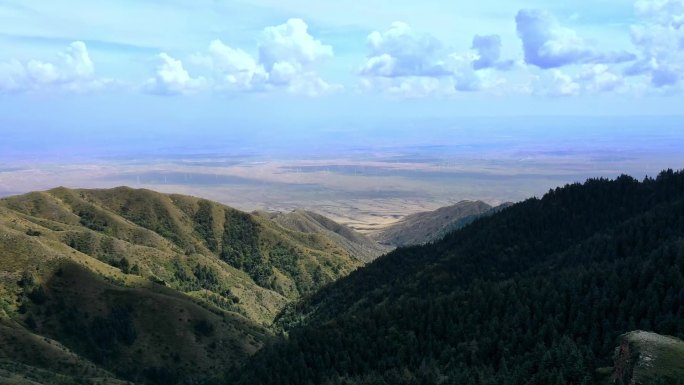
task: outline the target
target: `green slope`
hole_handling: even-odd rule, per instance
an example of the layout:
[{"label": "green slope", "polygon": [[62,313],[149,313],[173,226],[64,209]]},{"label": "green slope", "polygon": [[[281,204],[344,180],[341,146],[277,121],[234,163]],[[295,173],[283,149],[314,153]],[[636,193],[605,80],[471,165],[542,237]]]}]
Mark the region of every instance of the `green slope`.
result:
[{"label": "green slope", "polygon": [[[286,304],[360,267],[363,263],[346,248],[324,234],[290,230],[266,218],[244,213],[216,203],[192,197],[123,188],[104,190],[74,190],[60,188],[0,200],[0,338],[0,360],[7,360],[0,373],[8,381],[24,381],[20,377],[36,368],[44,374],[24,380],[40,383],[95,378],[114,380],[126,379],[141,383],[170,384],[220,381],[271,338],[271,332],[265,328]],[[52,346],[60,347],[46,349],[45,340]]]},{"label": "green slope", "polygon": [[597,368],[610,365],[616,338],[629,330],[642,329],[679,337],[684,336],[684,173],[669,171],[641,182],[625,176],[612,181],[600,179],[552,190],[541,199],[531,199],[473,223],[435,243],[424,246],[398,249],[286,310],[278,320],[289,336],[257,352],[240,376],[237,383],[282,384],[322,383],[348,384],[593,384]]},{"label": "green slope", "polygon": [[37,231],[42,239],[64,243],[71,248],[70,253],[79,252],[116,267],[123,263],[125,271],[156,281],[218,305],[227,310],[236,311],[257,322],[268,323],[285,304],[358,268],[362,263],[348,250],[322,234],[301,232],[287,229],[263,217],[250,215],[213,202],[187,196],[159,194],[151,191],[122,188],[106,190],[72,190],[61,188],[46,192],[34,193],[0,200],[0,206],[5,208],[3,215],[13,224],[21,221],[17,231]]}]

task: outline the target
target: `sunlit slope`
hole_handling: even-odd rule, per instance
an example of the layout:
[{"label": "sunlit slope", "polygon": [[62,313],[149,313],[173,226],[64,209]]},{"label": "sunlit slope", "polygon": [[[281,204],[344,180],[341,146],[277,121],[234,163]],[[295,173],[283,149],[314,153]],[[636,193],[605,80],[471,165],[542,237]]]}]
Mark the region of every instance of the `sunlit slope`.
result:
[{"label": "sunlit slope", "polygon": [[[145,277],[213,303],[227,310],[236,311],[258,322],[269,322],[284,304],[358,268],[362,263],[346,249],[321,233],[305,233],[284,228],[266,218],[250,215],[216,203],[192,197],[160,194],[152,191],[121,188],[106,190],[73,190],[61,188],[0,200],[0,206],[9,210],[5,216],[12,215],[24,221],[19,231],[39,233],[38,239],[61,243],[69,247],[68,253],[80,252],[129,273]],[[17,262],[25,254],[25,250],[17,253]]]},{"label": "sunlit slope", "polygon": [[[47,382],[52,383],[63,376],[79,378],[108,377],[110,372],[121,378],[145,378],[144,382],[159,383],[165,378],[221,378],[227,369],[242,362],[265,342],[270,333],[239,314],[227,311],[136,275],[125,274],[119,269],[100,261],[42,233],[21,217],[14,217],[4,209],[0,209],[4,219],[0,223],[0,302],[2,306],[0,313],[0,355],[4,364],[0,367],[9,373],[23,373],[25,366],[42,368]],[[48,379],[50,372],[58,377]]]},{"label": "sunlit slope", "polygon": [[69,383],[73,380],[113,383],[122,379],[142,383],[164,384],[220,381],[261,347],[272,335],[265,327],[286,304],[358,268],[363,263],[346,249],[323,234],[288,229],[270,220],[198,198],[125,188],[106,190],[74,190],[60,188],[0,200],[0,378],[7,383]]},{"label": "sunlit slope", "polygon": [[322,234],[333,241],[347,251],[348,253],[365,262],[369,262],[378,257],[391,250],[391,247],[381,245],[368,237],[317,213],[304,210],[295,210],[288,213],[269,213],[259,212],[258,214],[270,219],[283,227],[291,230],[308,234]]},{"label": "sunlit slope", "polygon": [[400,221],[371,235],[373,239],[382,244],[394,246],[403,246],[418,245],[439,239],[444,236],[447,232],[456,230],[470,223],[483,214],[493,209],[493,207],[481,201],[462,201],[456,204],[440,208],[434,211],[416,213],[409,215]]}]

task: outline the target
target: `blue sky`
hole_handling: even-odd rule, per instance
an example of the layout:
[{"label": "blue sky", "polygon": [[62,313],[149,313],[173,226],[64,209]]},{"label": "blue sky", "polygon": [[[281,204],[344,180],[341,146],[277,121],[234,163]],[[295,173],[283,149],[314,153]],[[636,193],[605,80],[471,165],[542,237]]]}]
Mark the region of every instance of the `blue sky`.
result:
[{"label": "blue sky", "polygon": [[259,0],[245,1],[191,0],[154,1],[150,0],[90,1],[0,0],[0,130],[15,136],[25,133],[118,134],[163,133],[175,130],[290,129],[298,125],[314,127],[336,121],[351,125],[371,121],[382,124],[384,117],[415,119],[423,117],[496,116],[680,115],[684,100],[681,90],[684,79],[684,0],[581,0],[570,2],[485,0],[465,2],[426,0],[420,2],[391,0],[333,1]]}]

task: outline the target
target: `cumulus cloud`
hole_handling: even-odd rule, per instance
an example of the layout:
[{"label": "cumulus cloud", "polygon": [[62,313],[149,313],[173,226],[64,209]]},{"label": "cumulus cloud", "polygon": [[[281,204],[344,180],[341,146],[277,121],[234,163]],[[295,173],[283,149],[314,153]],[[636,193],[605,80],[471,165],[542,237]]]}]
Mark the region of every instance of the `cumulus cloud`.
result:
[{"label": "cumulus cloud", "polygon": [[200,77],[193,78],[184,67],[181,61],[170,56],[166,53],[162,53],[157,56],[160,62],[153,77],[147,80],[145,87],[146,91],[154,94],[165,95],[174,95],[194,93],[200,90],[205,84],[204,78]]},{"label": "cumulus cloud", "polygon": [[67,49],[59,54],[57,60],[53,62],[47,62],[39,60],[30,60],[26,63],[15,60],[5,63],[0,63],[0,92],[4,93],[13,92],[25,92],[49,90],[57,90],[81,92],[104,86],[112,81],[96,78],[94,64],[90,57],[85,42],[77,41],[70,44]]},{"label": "cumulus cloud", "polygon": [[215,79],[216,87],[220,89],[248,91],[260,91],[277,88],[283,88],[294,93],[314,96],[338,90],[341,86],[327,83],[316,73],[316,65],[324,60],[334,56],[333,48],[316,39],[309,33],[307,24],[302,19],[290,19],[284,24],[266,27],[259,37],[257,47],[258,55],[255,56],[241,49],[230,47],[218,39],[211,42],[206,53],[195,54],[193,61],[210,69]]},{"label": "cumulus cloud", "polygon": [[505,70],[511,68],[514,62],[510,61],[501,61],[501,52],[502,42],[500,36],[496,35],[475,35],[473,39],[471,49],[477,52],[478,58],[473,61],[472,65],[475,70],[494,68]]},{"label": "cumulus cloud", "polygon": [[259,44],[259,58],[261,63],[269,70],[279,63],[287,63],[294,66],[304,67],[317,62],[322,59],[333,57],[333,49],[330,45],[326,45],[309,34],[308,30],[308,26],[302,19],[290,19],[285,23],[281,25],[266,27],[263,32]]},{"label": "cumulus cloud", "polygon": [[446,49],[442,42],[430,35],[414,31],[408,24],[401,22],[393,22],[389,29],[383,32],[375,31],[367,36],[368,57],[359,70],[364,89],[377,88],[396,94],[403,94],[410,97],[423,96],[430,94],[451,94],[455,92],[467,92],[484,90],[499,81],[492,81],[491,70],[503,70],[511,68],[512,62],[501,60],[501,40],[499,36],[476,36],[473,40],[472,51],[454,52]]},{"label": "cumulus cloud", "polygon": [[555,17],[547,11],[532,9],[524,9],[519,11],[516,17],[517,32],[522,41],[525,60],[528,64],[544,69],[556,68],[571,64],[586,63],[619,63],[635,60],[635,55],[625,52],[599,52],[590,46],[572,30],[561,26]]},{"label": "cumulus cloud", "polygon": [[683,77],[684,65],[684,0],[640,0],[635,3],[635,10],[640,22],[631,27],[632,42],[640,51],[640,59],[626,69],[625,74],[629,76],[645,75],[649,76],[651,84],[657,88],[677,85]]},{"label": "cumulus cloud", "polygon": [[231,89],[244,90],[263,89],[267,83],[269,78],[269,74],[261,64],[250,54],[240,49],[230,47],[219,40],[215,40],[210,43],[205,56],[200,56],[200,63],[206,64],[218,77],[218,84]]},{"label": "cumulus cloud", "polygon": [[368,59],[359,71],[362,76],[396,77],[427,76],[431,77],[446,76],[450,74],[443,66],[441,58],[444,54],[441,42],[430,35],[414,32],[408,24],[401,22],[394,22],[386,32],[373,31],[367,38],[367,44],[369,52]]}]

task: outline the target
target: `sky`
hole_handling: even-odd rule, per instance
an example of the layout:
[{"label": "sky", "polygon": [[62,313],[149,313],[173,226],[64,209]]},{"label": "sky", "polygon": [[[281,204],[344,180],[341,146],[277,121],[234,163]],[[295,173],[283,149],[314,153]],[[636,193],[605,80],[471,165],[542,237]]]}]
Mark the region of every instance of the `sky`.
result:
[{"label": "sky", "polygon": [[684,0],[481,1],[398,0],[336,1],[256,0],[247,1],[193,0],[46,1],[42,0],[0,0],[0,131],[6,140],[3,151],[92,136],[100,142],[131,137],[144,142],[182,133],[196,135],[258,135],[340,129],[346,125],[386,130],[393,123],[430,118],[454,121],[461,117],[490,117],[529,116],[651,116],[651,122],[680,115],[684,101]]}]

